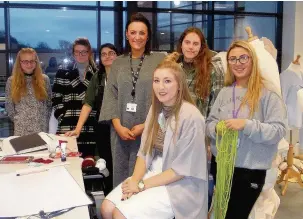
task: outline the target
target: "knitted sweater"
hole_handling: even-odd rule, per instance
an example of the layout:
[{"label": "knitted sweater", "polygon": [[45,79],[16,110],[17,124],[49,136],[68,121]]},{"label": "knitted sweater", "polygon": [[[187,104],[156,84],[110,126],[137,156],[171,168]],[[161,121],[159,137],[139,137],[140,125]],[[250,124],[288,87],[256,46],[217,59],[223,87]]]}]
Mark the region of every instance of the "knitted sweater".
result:
[{"label": "knitted sweater", "polygon": [[27,89],[27,94],[21,98],[21,100],[17,103],[13,103],[11,96],[11,90],[12,76],[8,78],[6,85],[6,98],[5,107],[8,114],[11,120],[14,124],[14,135],[21,136],[30,134],[38,132],[48,132],[48,128],[51,111],[51,88],[49,79],[47,75],[43,74],[44,79],[47,93],[47,99],[42,101],[36,99],[32,84],[33,76],[25,76],[26,83]]}]

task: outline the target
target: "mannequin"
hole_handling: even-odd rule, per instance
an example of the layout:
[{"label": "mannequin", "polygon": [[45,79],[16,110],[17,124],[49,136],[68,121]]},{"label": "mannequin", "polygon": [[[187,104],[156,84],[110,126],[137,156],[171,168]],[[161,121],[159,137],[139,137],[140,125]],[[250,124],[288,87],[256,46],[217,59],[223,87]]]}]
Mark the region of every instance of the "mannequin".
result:
[{"label": "mannequin", "polygon": [[250,27],[246,27],[245,29],[248,35],[248,42],[249,42],[253,45],[256,52],[259,58],[258,60],[259,62],[261,73],[264,78],[266,82],[265,86],[269,89],[276,92],[277,94],[281,95],[279,72],[278,66],[275,59],[271,54],[271,53],[266,50],[266,46],[271,52],[271,46],[269,45],[265,46],[264,42],[260,40],[257,36],[253,36],[252,32]]},{"label": "mannequin", "polygon": [[301,98],[303,91],[303,71],[300,65],[299,59],[301,58],[299,54],[297,57],[289,66],[285,71],[281,73],[280,78],[282,82],[281,85],[282,91],[282,95],[287,108],[288,114],[288,119],[289,125],[291,129],[300,129],[303,125],[303,98]]},{"label": "mannequin", "polygon": [[282,87],[282,92],[285,104],[286,104],[288,113],[288,119],[290,130],[290,140],[289,149],[287,157],[287,167],[283,170],[280,178],[277,183],[280,183],[285,180],[285,184],[282,190],[282,194],[283,196],[286,192],[288,181],[290,178],[294,178],[303,188],[303,183],[301,179],[300,173],[294,170],[294,166],[293,165],[294,161],[293,152],[294,148],[292,140],[293,129],[298,129],[302,128],[303,122],[303,100],[302,96],[303,92],[303,78],[302,76],[303,72],[299,60],[301,55],[297,55],[297,57],[281,75]]},{"label": "mannequin", "polygon": [[[258,37],[253,35],[250,27],[246,27],[245,29],[248,35],[248,40],[253,46],[257,54],[260,67],[261,73],[263,77],[266,81],[265,86],[269,89],[276,92],[277,94],[282,95],[281,92],[280,80],[278,66],[275,59],[276,57],[276,50],[270,40],[263,38],[263,40],[258,39]],[[260,218],[273,219],[280,204],[280,200],[274,189],[278,173],[279,156],[272,162],[272,168],[267,171],[265,182],[263,189],[252,210],[250,214],[249,219],[258,219]],[[288,145],[283,143],[283,138],[278,147],[279,151],[288,150]]]}]

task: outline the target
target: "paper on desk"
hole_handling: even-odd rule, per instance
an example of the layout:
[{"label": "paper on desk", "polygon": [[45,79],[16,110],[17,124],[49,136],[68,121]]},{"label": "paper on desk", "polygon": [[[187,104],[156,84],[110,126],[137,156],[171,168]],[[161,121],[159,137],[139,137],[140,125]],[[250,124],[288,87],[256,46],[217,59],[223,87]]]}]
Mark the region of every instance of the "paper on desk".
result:
[{"label": "paper on desk", "polygon": [[68,208],[93,204],[85,193],[79,186],[73,178],[63,166],[52,168],[45,172],[37,173],[21,176],[16,176],[16,173],[4,174],[0,175],[0,201],[1,205],[0,212],[0,217],[17,217],[36,214],[40,211],[51,212]]}]

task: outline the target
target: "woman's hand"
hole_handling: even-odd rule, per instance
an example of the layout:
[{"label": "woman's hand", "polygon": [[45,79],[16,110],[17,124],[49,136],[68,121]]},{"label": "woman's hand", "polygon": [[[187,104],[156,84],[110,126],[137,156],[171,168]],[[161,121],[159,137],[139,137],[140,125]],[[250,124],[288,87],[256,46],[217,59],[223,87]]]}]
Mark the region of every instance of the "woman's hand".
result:
[{"label": "woman's hand", "polygon": [[134,133],[127,128],[123,126],[121,126],[117,128],[116,127],[116,131],[122,140],[135,140],[135,136]]},{"label": "woman's hand", "polygon": [[211,146],[209,144],[207,147],[207,157],[208,161],[211,161],[212,154],[211,150]]},{"label": "woman's hand", "polygon": [[138,185],[138,181],[135,180],[131,177],[128,178],[123,182],[121,188],[122,186],[122,192],[123,194],[136,193],[140,192]]},{"label": "woman's hand", "polygon": [[140,125],[135,125],[131,130],[131,131],[134,135],[135,137],[140,136],[143,132],[144,128],[144,124],[138,124]]},{"label": "woman's hand", "polygon": [[227,119],[229,120],[225,120],[225,124],[228,129],[233,129],[231,130],[239,131],[243,130],[246,124],[246,120],[244,119]]},{"label": "woman's hand", "polygon": [[75,138],[78,138],[80,134],[80,131],[74,130],[70,131],[69,131],[64,134],[64,136],[70,137],[75,136],[77,137]]},{"label": "woman's hand", "polygon": [[123,201],[128,199],[133,195],[135,195],[135,193],[124,193],[126,194],[122,194],[122,196],[121,200]]}]

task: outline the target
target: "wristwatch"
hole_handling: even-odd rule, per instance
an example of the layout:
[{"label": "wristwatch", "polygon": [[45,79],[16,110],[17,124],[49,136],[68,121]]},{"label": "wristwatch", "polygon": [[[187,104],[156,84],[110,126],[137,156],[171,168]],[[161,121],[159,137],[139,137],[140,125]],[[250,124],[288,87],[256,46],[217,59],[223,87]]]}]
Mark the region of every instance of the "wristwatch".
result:
[{"label": "wristwatch", "polygon": [[140,192],[142,192],[144,190],[145,186],[143,179],[142,181],[141,179],[138,183],[138,187]]}]

